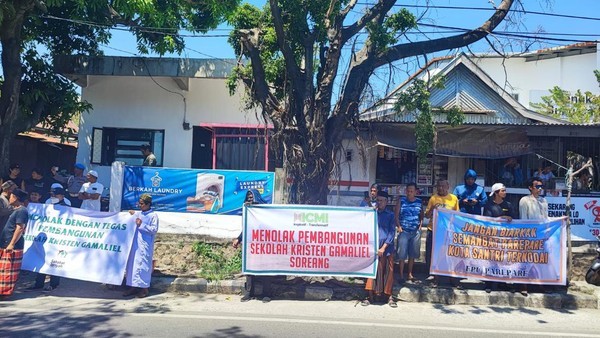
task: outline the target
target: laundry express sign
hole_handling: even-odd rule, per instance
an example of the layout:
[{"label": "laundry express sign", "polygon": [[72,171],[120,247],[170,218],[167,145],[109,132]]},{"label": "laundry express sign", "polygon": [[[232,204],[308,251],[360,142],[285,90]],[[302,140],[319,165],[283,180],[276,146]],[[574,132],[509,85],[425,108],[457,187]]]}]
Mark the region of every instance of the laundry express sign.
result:
[{"label": "laundry express sign", "polygon": [[124,171],[121,210],[138,209],[137,202],[142,194],[147,193],[153,197],[153,208],[158,211],[184,212],[214,214],[240,214],[246,193],[250,189],[257,190],[264,202],[272,204],[274,184],[274,173],[255,171],[204,170],[125,166]]},{"label": "laundry express sign", "polygon": [[[600,197],[571,197],[571,215],[570,219],[572,239],[576,241],[597,241],[596,236],[600,236]],[[565,215],[566,201],[566,197],[546,197],[548,204],[548,212],[550,217],[559,217]]]}]

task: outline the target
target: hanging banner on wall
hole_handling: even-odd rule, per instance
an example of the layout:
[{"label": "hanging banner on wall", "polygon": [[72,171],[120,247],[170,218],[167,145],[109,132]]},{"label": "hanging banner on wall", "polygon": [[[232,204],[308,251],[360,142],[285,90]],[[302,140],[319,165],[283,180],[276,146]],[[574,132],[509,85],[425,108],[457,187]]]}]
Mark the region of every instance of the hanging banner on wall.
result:
[{"label": "hanging banner on wall", "polygon": [[476,216],[445,209],[435,209],[433,220],[433,236],[431,274],[457,277],[474,278],[486,281],[492,281],[534,284],[566,285],[566,217],[554,218],[547,221],[519,220],[515,219],[511,222],[501,222],[496,219],[480,216]]},{"label": "hanging banner on wall", "polygon": [[283,205],[251,205],[244,208],[243,219],[243,243],[242,269],[244,274],[257,275],[316,275],[375,278],[377,261],[378,230],[376,212],[370,208],[311,206],[301,205],[297,206]]},{"label": "hanging banner on wall", "polygon": [[67,207],[58,205],[31,204],[28,206],[29,220],[24,235],[25,242],[22,269],[37,272],[58,276],[108,284],[121,285],[135,230],[134,217],[127,212],[111,213],[93,211]]},{"label": "hanging banner on wall", "polygon": [[247,191],[254,190],[263,203],[272,204],[274,185],[274,173],[261,171],[242,171],[187,169],[157,168],[152,167],[124,166],[123,184],[121,210],[139,209],[137,205],[140,196],[146,192],[153,197],[153,208],[157,211],[183,212],[209,214],[240,215]]},{"label": "hanging banner on wall", "polygon": [[[577,241],[597,241],[596,236],[600,236],[600,197],[571,197],[571,232],[572,240]],[[566,197],[546,197],[548,204],[548,209],[549,217],[565,216],[566,202]]]}]

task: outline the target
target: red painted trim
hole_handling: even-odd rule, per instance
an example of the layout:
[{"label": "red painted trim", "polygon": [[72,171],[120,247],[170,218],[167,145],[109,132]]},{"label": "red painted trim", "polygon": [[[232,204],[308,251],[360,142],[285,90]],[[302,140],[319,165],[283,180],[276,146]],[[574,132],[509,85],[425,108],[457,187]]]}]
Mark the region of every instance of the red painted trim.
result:
[{"label": "red painted trim", "polygon": [[273,129],[273,125],[250,124],[231,123],[200,123],[199,126],[202,127],[212,127],[233,128],[246,128],[265,129]]},{"label": "red painted trim", "polygon": [[329,185],[335,186],[339,185],[342,186],[361,187],[370,187],[370,183],[367,181],[351,181],[343,180],[337,181],[329,180]]}]

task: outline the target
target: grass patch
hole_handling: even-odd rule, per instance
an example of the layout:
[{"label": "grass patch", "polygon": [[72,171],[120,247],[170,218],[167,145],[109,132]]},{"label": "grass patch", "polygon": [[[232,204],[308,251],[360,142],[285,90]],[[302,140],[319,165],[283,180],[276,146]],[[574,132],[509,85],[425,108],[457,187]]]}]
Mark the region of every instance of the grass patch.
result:
[{"label": "grass patch", "polygon": [[232,278],[233,276],[241,271],[241,265],[242,261],[241,254],[241,250],[232,250],[230,246],[220,244],[201,242],[196,242],[192,247],[193,252],[195,253],[200,261],[200,265],[201,267],[198,272],[198,276],[206,279],[209,281],[218,281]]}]

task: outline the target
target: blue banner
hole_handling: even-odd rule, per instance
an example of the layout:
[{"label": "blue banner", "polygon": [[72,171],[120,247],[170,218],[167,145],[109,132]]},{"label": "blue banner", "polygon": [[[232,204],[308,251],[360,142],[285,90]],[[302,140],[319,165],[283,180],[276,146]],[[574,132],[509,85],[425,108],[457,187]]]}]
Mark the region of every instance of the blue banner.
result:
[{"label": "blue banner", "polygon": [[181,212],[213,214],[241,215],[242,208],[247,192],[252,189],[256,195],[255,199],[259,198],[261,203],[273,203],[274,179],[274,173],[258,171],[243,171],[188,169],[155,168],[150,167],[125,166],[121,210],[139,209],[137,202],[142,194],[147,193],[153,197],[153,208],[158,211]]},{"label": "blue banner", "polygon": [[566,285],[566,217],[545,220],[523,220],[513,219],[510,223],[502,219],[478,216],[442,209],[435,209],[433,221],[433,234],[431,274],[480,279],[479,280],[534,284]]}]

